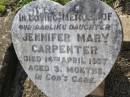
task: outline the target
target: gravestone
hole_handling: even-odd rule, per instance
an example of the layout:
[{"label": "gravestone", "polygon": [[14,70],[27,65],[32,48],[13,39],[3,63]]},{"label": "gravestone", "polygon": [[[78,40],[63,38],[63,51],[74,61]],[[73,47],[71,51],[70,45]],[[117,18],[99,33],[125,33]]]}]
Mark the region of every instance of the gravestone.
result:
[{"label": "gravestone", "polygon": [[57,3],[53,1],[45,0],[37,0],[23,7],[16,15],[13,22],[12,27],[12,39],[16,53],[24,69],[30,78],[47,96],[52,97],[84,97],[90,93],[103,81],[110,71],[114,64],[116,60],[120,50],[122,41],[122,27],[119,19],[117,15],[114,10],[104,3],[98,0],[74,0],[68,3],[64,6]]}]

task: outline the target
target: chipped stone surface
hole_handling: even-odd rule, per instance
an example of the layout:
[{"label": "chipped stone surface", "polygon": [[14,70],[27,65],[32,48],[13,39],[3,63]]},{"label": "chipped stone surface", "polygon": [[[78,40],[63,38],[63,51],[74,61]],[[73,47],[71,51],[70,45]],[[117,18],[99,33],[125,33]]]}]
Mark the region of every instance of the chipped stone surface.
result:
[{"label": "chipped stone surface", "polygon": [[18,13],[15,17],[12,27],[12,36],[14,47],[21,64],[28,75],[31,79],[47,96],[52,97],[84,97],[93,91],[104,79],[108,74],[114,64],[120,50],[122,41],[122,28],[119,20],[116,14],[113,9],[112,9],[104,3],[100,1],[96,0],[76,0],[68,3],[67,5],[63,6],[59,4],[52,1],[44,0],[38,0],[40,1],[33,2],[23,7]]}]

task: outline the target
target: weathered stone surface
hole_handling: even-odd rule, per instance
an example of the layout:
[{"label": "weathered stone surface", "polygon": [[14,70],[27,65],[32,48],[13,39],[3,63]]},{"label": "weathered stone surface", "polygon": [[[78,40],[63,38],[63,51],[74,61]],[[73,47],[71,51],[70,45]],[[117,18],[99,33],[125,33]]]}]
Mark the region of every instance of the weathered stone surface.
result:
[{"label": "weathered stone surface", "polygon": [[115,65],[115,66],[109,75],[106,80],[106,87],[105,94],[106,96],[104,97],[130,97],[130,79],[129,81],[130,76],[128,76],[130,73],[130,51],[122,51],[122,53],[121,53],[119,58],[118,59],[116,64]]},{"label": "weathered stone surface", "polygon": [[128,15],[120,15],[120,17],[122,24],[123,28],[124,32],[123,30],[124,34],[124,41],[130,41],[130,16]]},{"label": "weathered stone surface", "polygon": [[114,64],[120,50],[122,41],[122,28],[119,20],[116,14],[113,9],[112,9],[104,3],[100,1],[96,0],[90,1],[92,0],[79,0],[73,1],[64,6],[61,5],[52,1],[44,0],[39,0],[23,7],[18,13],[15,18],[12,27],[12,37],[16,53],[23,67],[29,76],[32,80],[43,92],[50,97],[83,97],[87,95],[95,89],[104,79],[108,74]]},{"label": "weathered stone surface", "polygon": [[22,97],[48,97],[46,95],[37,88],[37,86],[35,86],[33,82],[29,79],[27,78],[24,84],[24,89]]},{"label": "weathered stone surface", "polygon": [[[21,80],[23,75],[22,75],[19,76],[20,72],[21,73],[20,69],[19,72],[16,69],[18,64],[17,63],[18,61],[14,51],[13,46],[9,46],[11,45],[10,28],[11,30],[12,20],[14,17],[14,13],[12,12],[10,13],[6,16],[4,17],[0,17],[0,97],[20,97],[20,95],[23,94],[19,92],[23,89],[19,90],[21,89],[18,90],[18,87],[20,87],[19,80]],[[14,73],[17,71],[17,75]]]},{"label": "weathered stone surface", "polygon": [[[19,76],[19,78],[17,81],[16,79],[17,83],[16,85],[15,83],[15,86],[10,87],[6,85],[7,81],[4,80],[5,77],[3,76],[5,75],[3,72],[2,74],[0,69],[0,73],[0,97],[22,97],[21,95],[23,95],[23,97],[28,97],[27,95],[31,95],[29,97],[44,97],[44,93],[43,96],[40,95],[42,95],[42,91],[41,93],[40,90],[36,87],[35,86],[27,77],[27,79],[24,84],[24,88],[22,83],[22,86],[21,83],[24,82],[23,78],[20,77],[27,74],[23,73],[20,74],[22,75],[19,75],[22,70],[22,66],[21,68],[19,63],[18,65],[21,70],[18,69],[17,72],[17,74],[14,74],[12,79],[16,77],[15,75],[17,75],[17,79]],[[125,87],[127,82],[127,86],[130,86],[130,84],[128,82],[128,78],[130,78],[130,74],[129,72],[128,74],[128,69],[130,73],[130,68],[130,67],[127,67],[126,65],[130,59],[129,60],[130,56],[130,52],[129,51],[130,49],[128,49],[130,45],[127,45],[130,43],[125,44],[123,43],[125,47],[124,52],[125,52],[122,57],[124,58],[119,58],[121,59],[117,61],[117,62],[122,64],[122,60],[123,61],[123,65],[121,65],[126,67],[125,68],[125,73],[126,74],[122,75],[118,72],[118,76],[113,76],[114,77],[110,80],[111,79],[106,79],[108,80],[107,82],[109,83],[107,87],[112,87],[113,89],[111,90],[111,88],[107,89],[106,93],[104,94],[109,94],[107,97],[118,97],[118,93],[122,92],[120,96],[119,94],[119,97],[130,97],[126,92],[124,95],[122,91],[128,91],[128,89],[129,88]],[[9,33],[6,33],[2,30],[4,29],[8,26],[4,26],[5,22],[4,24],[5,17],[0,17],[1,18],[0,25],[1,29],[0,27],[0,43],[1,41],[0,49],[5,49],[3,53],[3,51],[0,52],[0,57],[2,58],[0,62],[1,63],[3,63],[4,56],[9,43],[7,42],[6,41],[7,45],[7,46],[3,47],[5,44],[6,46],[5,41],[7,40],[10,42],[12,42],[11,41],[7,39],[9,38],[3,40],[2,37],[3,36],[7,34],[9,35],[11,33],[7,32]],[[11,91],[10,92],[10,95],[2,96],[1,95],[1,90],[3,90],[2,86],[4,86],[3,82],[5,82],[5,84],[7,87],[16,92],[18,96],[14,95],[16,96],[10,96],[14,93]],[[124,81],[124,88],[120,87],[119,88],[119,83],[121,82],[120,80]],[[112,79],[114,83],[116,77],[117,80],[117,77],[118,77],[118,81],[116,81],[116,83],[111,85]],[[120,77],[119,76],[124,76],[124,75],[128,77],[126,78],[125,79],[125,80]],[[13,24],[11,22],[11,24],[7,22],[11,19],[7,19],[6,23],[9,25]],[[12,66],[13,66],[13,68],[16,68],[12,65],[16,65],[15,64],[11,65],[10,63],[7,64]],[[123,27],[125,28],[125,29],[129,27],[127,25]],[[12,87],[16,87],[16,86],[21,88],[17,88],[15,89]],[[113,74],[115,72],[111,72],[111,77]],[[7,94],[7,92],[9,92],[9,91],[6,91],[3,93]],[[6,76],[9,77],[11,73],[10,73]],[[25,94],[21,94],[23,93],[18,91],[23,91],[24,93]],[[88,96],[91,97],[99,97],[97,96]],[[14,57],[15,59],[14,55],[12,59],[14,62]],[[4,71],[4,72],[8,70],[6,69],[2,70]],[[123,22],[130,22],[126,19],[127,20]],[[107,93],[109,89],[109,91],[110,91],[112,92]],[[14,83],[10,81],[10,84]],[[33,91],[31,87],[35,87],[33,89]],[[11,52],[14,50],[10,50]],[[124,71],[123,67],[122,67],[123,71]],[[7,69],[10,70],[11,68]],[[14,71],[16,72],[15,69]],[[124,18],[123,20],[125,20]],[[3,41],[3,45],[2,43]],[[126,57],[127,55],[127,59]],[[105,97],[107,96],[105,95]],[[127,16],[126,17],[127,19]],[[130,65],[130,62],[129,63]],[[116,73],[116,70],[115,71]],[[130,83],[130,80],[129,81]],[[105,89],[106,91],[106,88]],[[36,96],[33,96],[34,95]]]},{"label": "weathered stone surface", "polygon": [[[130,80],[128,80],[130,77],[130,76],[128,78],[128,75],[130,75],[130,59],[129,55],[130,57],[130,51],[123,51],[119,54],[121,55],[119,56],[117,61],[116,62],[115,66],[112,70],[108,77],[106,79],[106,83],[104,91],[105,91],[105,95],[103,96],[96,96],[90,95],[85,97],[129,97],[130,95]],[[35,86],[31,81],[27,79],[26,83],[25,84],[27,85],[23,86],[27,89],[24,90],[24,93],[27,94],[22,97],[29,97],[35,95],[33,94],[37,94],[37,96],[35,97],[45,97],[43,96],[38,96],[42,94],[42,92],[40,92],[40,90],[35,87]],[[33,89],[29,88],[32,87],[33,87]],[[29,95],[31,96],[26,96]]]},{"label": "weathered stone surface", "polygon": [[21,97],[22,95],[23,88],[23,84],[26,78],[26,74],[19,64],[19,62],[16,56],[13,46],[11,46],[8,48],[3,61],[2,68],[0,71],[0,96],[3,97]]},{"label": "weathered stone surface", "polygon": [[105,95],[104,96],[105,92],[105,79],[104,82],[103,82],[90,94],[92,95],[101,96],[99,97],[104,97]]},{"label": "weathered stone surface", "polygon": [[0,17],[0,68],[2,65],[2,61],[3,63],[5,53],[7,49],[11,43],[10,31],[12,22],[12,20],[14,17],[14,13],[9,13],[8,16],[4,17]]}]

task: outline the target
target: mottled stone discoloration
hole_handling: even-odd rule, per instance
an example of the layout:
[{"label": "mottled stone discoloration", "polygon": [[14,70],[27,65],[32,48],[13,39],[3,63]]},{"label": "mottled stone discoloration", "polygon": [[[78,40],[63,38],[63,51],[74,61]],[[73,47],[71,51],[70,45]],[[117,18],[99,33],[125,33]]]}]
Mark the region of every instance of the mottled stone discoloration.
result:
[{"label": "mottled stone discoloration", "polygon": [[[31,79],[43,92],[50,97],[83,97],[87,95],[93,91],[104,79],[108,74],[112,67],[115,62],[121,48],[122,38],[122,29],[121,24],[117,15],[109,6],[102,2],[97,0],[77,0],[69,2],[67,5],[63,6],[59,4],[52,1],[44,0],[38,0],[40,1],[33,2],[23,7],[18,13],[15,17],[12,27],[12,42],[13,40],[15,50],[20,61],[23,67]],[[56,28],[57,24],[61,24],[62,28]],[[95,58],[99,62],[91,62],[95,60]],[[65,62],[64,58],[67,58],[67,61]],[[31,57],[31,59],[27,59]],[[74,61],[79,60],[81,61]]]},{"label": "mottled stone discoloration", "polygon": [[12,20],[14,17],[14,13],[9,13],[9,15],[5,17],[0,17],[0,68],[2,65],[2,61],[3,63],[5,53],[7,49],[11,43],[10,31],[12,22]]},{"label": "mottled stone discoloration", "polygon": [[122,22],[123,29],[124,31],[123,30],[124,34],[124,41],[129,42],[130,42],[130,15],[120,15],[120,18]]}]

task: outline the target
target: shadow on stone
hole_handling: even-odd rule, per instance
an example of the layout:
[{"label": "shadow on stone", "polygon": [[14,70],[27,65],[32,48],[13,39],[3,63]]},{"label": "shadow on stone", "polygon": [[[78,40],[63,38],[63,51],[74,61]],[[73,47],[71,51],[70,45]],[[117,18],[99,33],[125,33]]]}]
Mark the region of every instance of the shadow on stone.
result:
[{"label": "shadow on stone", "polygon": [[105,90],[106,88],[105,93],[105,97],[130,97],[130,81],[129,81],[127,76],[126,75],[128,72],[129,74],[129,67],[130,63],[129,65],[130,60],[127,60],[127,57],[122,56],[124,55],[126,56],[128,52],[123,52],[119,57],[115,65],[112,70],[108,76],[106,80],[106,84],[105,87],[106,85]]},{"label": "shadow on stone", "polygon": [[0,97],[22,97],[23,87],[24,81],[25,81],[27,76],[23,69],[22,68],[19,62],[15,52],[14,49],[13,45],[11,43],[11,45],[7,50],[3,61],[2,68],[0,72]]}]

